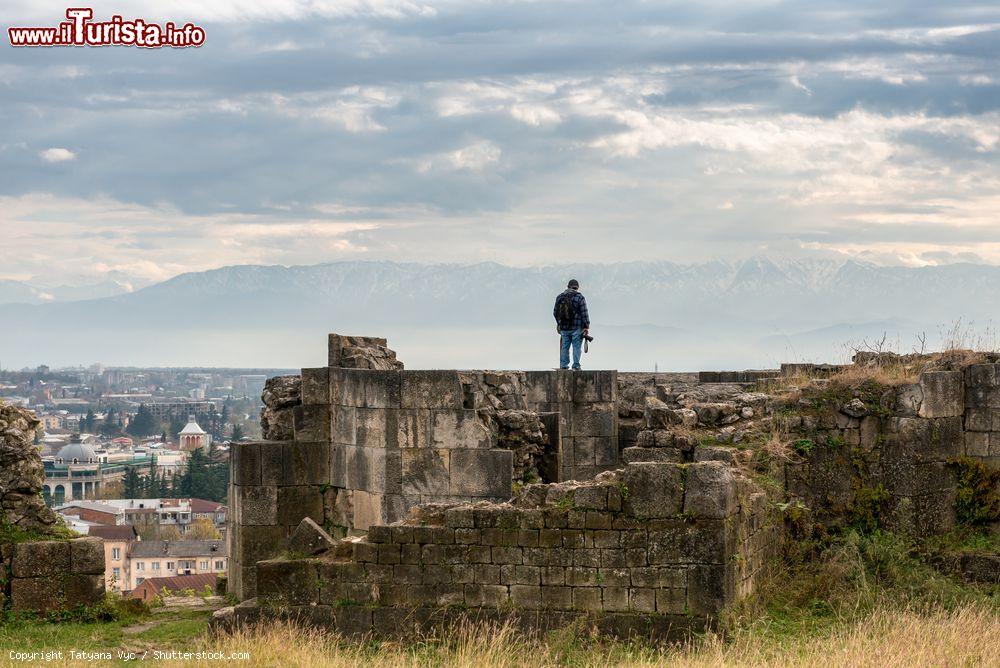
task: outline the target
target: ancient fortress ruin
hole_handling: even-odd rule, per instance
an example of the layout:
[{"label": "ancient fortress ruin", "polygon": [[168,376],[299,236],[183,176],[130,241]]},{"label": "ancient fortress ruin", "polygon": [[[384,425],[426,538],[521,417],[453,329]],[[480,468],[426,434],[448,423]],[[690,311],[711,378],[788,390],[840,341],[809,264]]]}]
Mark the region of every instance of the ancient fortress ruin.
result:
[{"label": "ancient fortress ruin", "polygon": [[610,634],[671,637],[715,623],[738,601],[753,593],[787,538],[859,521],[921,536],[946,531],[959,519],[962,468],[1000,465],[1000,367],[994,357],[891,360],[899,368],[921,370],[906,382],[884,383],[863,376],[855,383],[830,382],[829,375],[881,366],[884,356],[859,356],[850,368],[787,364],[780,370],[690,374],[621,373],[614,371],[406,371],[383,339],[329,335],[329,365],[269,381],[264,393],[264,441],[234,445],[231,460],[230,590],[244,602],[217,614],[215,624],[225,628],[261,618],[294,618],[350,634],[396,635],[441,628],[461,620],[507,620],[537,630],[583,623]]},{"label": "ancient fortress ruin", "polygon": [[104,546],[99,538],[72,538],[61,525],[55,513],[45,506],[42,496],[44,472],[40,455],[34,444],[35,429],[39,423],[33,413],[15,406],[0,404],[0,613],[39,613],[93,604],[101,600],[105,593]]}]

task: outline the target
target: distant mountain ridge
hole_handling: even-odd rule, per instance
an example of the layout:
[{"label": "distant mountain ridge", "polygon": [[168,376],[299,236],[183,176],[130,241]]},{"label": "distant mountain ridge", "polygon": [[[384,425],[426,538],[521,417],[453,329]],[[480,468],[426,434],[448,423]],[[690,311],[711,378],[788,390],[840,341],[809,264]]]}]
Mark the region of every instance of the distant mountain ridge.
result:
[{"label": "distant mountain ridge", "polygon": [[[755,257],[739,262],[715,261],[689,265],[665,262],[586,263],[520,268],[485,262],[467,265],[353,261],[304,266],[241,265],[184,274],[133,292],[82,301],[0,305],[0,320],[10,324],[0,336],[0,350],[31,351],[31,338],[44,331],[58,345],[54,332],[101,341],[101,336],[130,338],[139,332],[165,341],[180,336],[202,340],[197,332],[250,336],[263,331],[319,332],[336,330],[366,333],[476,330],[502,339],[504,332],[550,330],[552,301],[571,276],[580,280],[598,331],[601,325],[636,329],[626,338],[640,348],[647,339],[650,350],[713,341],[759,342],[764,350],[782,341],[819,339],[897,322],[906,338],[929,328],[929,335],[957,320],[986,324],[1000,308],[1000,266],[963,264],[919,268],[879,266],[853,260],[787,260]],[[218,364],[292,366],[293,359],[226,359]],[[201,356],[185,363],[213,364]]]}]

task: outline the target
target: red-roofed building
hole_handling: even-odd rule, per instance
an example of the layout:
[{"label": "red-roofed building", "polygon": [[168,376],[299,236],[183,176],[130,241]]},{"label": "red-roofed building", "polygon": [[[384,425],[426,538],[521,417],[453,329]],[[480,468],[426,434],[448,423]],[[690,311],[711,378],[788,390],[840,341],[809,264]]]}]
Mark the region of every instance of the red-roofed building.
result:
[{"label": "red-roofed building", "polygon": [[147,579],[132,590],[129,596],[147,602],[151,601],[155,597],[166,592],[178,593],[187,590],[192,590],[200,596],[208,586],[214,594],[216,583],[216,575],[212,573],[202,573],[200,574],[186,575],[170,577],[156,577]]}]

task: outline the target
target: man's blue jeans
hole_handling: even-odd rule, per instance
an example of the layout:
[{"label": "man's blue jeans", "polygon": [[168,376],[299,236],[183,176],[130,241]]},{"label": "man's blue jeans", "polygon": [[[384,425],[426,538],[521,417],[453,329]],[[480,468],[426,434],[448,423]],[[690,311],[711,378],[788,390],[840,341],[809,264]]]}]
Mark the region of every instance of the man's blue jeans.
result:
[{"label": "man's blue jeans", "polygon": [[583,335],[583,329],[575,330],[560,330],[561,339],[560,352],[560,368],[565,369],[569,368],[570,362],[570,347],[572,344],[573,354],[573,369],[581,369],[580,363]]}]

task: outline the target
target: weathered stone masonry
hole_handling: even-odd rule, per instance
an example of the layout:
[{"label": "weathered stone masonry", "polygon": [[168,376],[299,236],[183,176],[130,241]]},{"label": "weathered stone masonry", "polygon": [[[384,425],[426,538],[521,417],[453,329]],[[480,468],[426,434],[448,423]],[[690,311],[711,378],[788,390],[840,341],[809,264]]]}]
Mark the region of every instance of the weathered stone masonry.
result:
[{"label": "weathered stone masonry", "polygon": [[257,600],[228,612],[227,624],[267,617],[290,617],[345,632],[394,636],[439,629],[462,620],[513,620],[533,629],[559,628],[577,619],[615,635],[674,637],[710,622],[749,589],[780,546],[780,518],[755,485],[719,461],[685,465],[638,462],[588,482],[527,485],[512,502],[423,507],[404,523],[371,526],[366,538],[350,539],[317,558],[278,558],[257,563]]},{"label": "weathered stone masonry", "polygon": [[33,435],[39,420],[30,411],[10,405],[0,404],[0,612],[43,612],[95,603],[105,595],[103,542],[97,538],[68,539],[55,514],[45,506],[41,495],[44,473],[38,450],[33,446]]},{"label": "weathered stone masonry", "polygon": [[[335,526],[351,532],[403,519],[419,503],[509,499],[513,490],[515,452],[498,443],[505,415],[534,415],[544,426],[544,448],[539,464],[550,480],[585,479],[618,466],[617,375],[614,371],[566,372],[498,372],[408,371],[399,368],[382,340],[330,335],[331,363],[369,364],[372,357],[393,368],[346,368],[337,366],[303,369],[297,394],[292,379],[282,379],[274,395],[281,398],[265,410],[271,435],[291,435],[291,439],[241,444],[232,451],[231,589],[243,598],[254,595],[254,562],[280,553],[288,536],[305,516],[335,533]],[[374,355],[363,354],[368,347],[379,351]]]},{"label": "weathered stone masonry", "polygon": [[[789,364],[781,370],[679,374],[619,374],[613,371],[568,372],[404,371],[383,339],[331,336],[330,366],[270,381],[265,393],[268,441],[241,444],[232,450],[232,590],[245,602],[219,615],[217,624],[228,626],[260,618],[294,618],[348,633],[400,634],[440,629],[461,620],[510,620],[536,630],[580,622],[614,634],[668,637],[718,621],[731,605],[752,593],[769,565],[778,561],[787,528],[823,532],[860,519],[917,536],[943,532],[956,524],[956,461],[966,457],[996,468],[1000,456],[1000,364],[971,364],[936,356],[916,383],[884,386],[866,379],[853,385],[829,381],[845,367]],[[795,450],[790,457],[755,459],[770,438]]]}]

